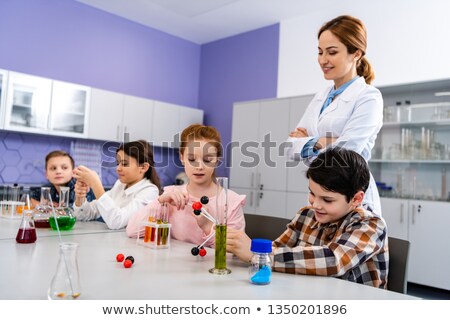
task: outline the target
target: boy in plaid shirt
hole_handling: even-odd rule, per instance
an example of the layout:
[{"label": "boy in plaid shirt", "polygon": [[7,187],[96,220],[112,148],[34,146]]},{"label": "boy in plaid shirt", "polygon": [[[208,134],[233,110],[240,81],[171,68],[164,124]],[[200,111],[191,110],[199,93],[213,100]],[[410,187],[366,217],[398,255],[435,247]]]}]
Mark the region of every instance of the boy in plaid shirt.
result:
[{"label": "boy in plaid shirt", "polygon": [[[369,185],[370,175],[366,161],[356,152],[340,148],[333,148],[321,153],[311,164],[306,174],[309,181],[309,201],[311,206],[302,208],[288,225],[286,231],[273,242],[273,267],[274,271],[298,274],[332,276],[350,281],[385,289],[387,284],[388,262],[387,232],[385,220],[369,210],[360,206],[365,192]],[[230,229],[227,233],[227,250],[233,253],[242,260],[249,261],[252,255],[250,248],[251,240],[244,232]]]}]

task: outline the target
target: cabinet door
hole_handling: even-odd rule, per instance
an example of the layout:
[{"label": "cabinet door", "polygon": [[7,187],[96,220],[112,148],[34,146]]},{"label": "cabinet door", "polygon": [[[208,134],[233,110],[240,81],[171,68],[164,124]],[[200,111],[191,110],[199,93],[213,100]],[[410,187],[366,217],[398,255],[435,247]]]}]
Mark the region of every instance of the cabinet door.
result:
[{"label": "cabinet door", "polygon": [[450,278],[448,275],[448,270],[450,263],[450,250],[447,242],[448,230],[450,223],[450,203],[446,202],[416,201],[410,201],[410,207],[411,211],[410,220],[410,254],[408,280],[412,282],[429,286],[450,290]]},{"label": "cabinet door", "polygon": [[233,191],[241,195],[246,195],[246,202],[243,209],[244,213],[255,213],[255,190],[242,188],[232,188]]},{"label": "cabinet door", "polygon": [[383,217],[386,223],[388,231],[388,236],[401,239],[408,240],[408,201],[399,199],[389,198],[381,198],[381,202]]},{"label": "cabinet door", "polygon": [[147,141],[152,142],[153,111],[154,101],[147,99],[131,96],[124,96],[123,121],[124,141],[133,141],[142,139]]},{"label": "cabinet door", "polygon": [[51,94],[52,80],[19,73],[10,72],[9,75],[7,101],[5,124],[5,129],[28,132],[43,133],[47,133],[48,129],[48,120],[50,109]]},{"label": "cabinet door", "polygon": [[121,124],[123,113],[124,95],[117,93],[93,88],[91,92],[91,97],[88,138],[109,141],[120,141],[120,137],[122,130]]},{"label": "cabinet door", "polygon": [[5,70],[1,70],[0,68],[0,129],[4,128],[5,105],[6,103],[6,93],[7,75],[7,71]]},{"label": "cabinet door", "polygon": [[[193,124],[203,124],[203,114],[204,114],[203,110],[193,108],[183,107],[179,107],[179,127],[178,131],[180,135],[183,130],[189,126]],[[179,139],[176,139],[176,147],[179,147]]]},{"label": "cabinet door", "polygon": [[258,137],[258,141],[260,145],[260,162],[257,167],[258,174],[260,175],[259,188],[262,190],[270,190],[285,191],[287,186],[286,177],[287,172],[286,167],[286,160],[282,147],[287,138],[289,131],[289,99],[279,99],[270,101],[262,101],[260,104],[260,109]]},{"label": "cabinet door", "polygon": [[[291,161],[286,158],[287,164],[287,191],[304,192],[309,193],[308,184],[308,180],[305,175],[308,168],[309,167],[302,162],[298,161]],[[298,123],[306,110],[306,109],[313,97],[313,95],[308,95],[306,96],[291,98],[290,102],[289,125],[287,134],[285,139],[287,139],[290,132],[295,130]]]},{"label": "cabinet door", "polygon": [[263,191],[256,191],[255,198],[255,214],[286,218],[286,193],[281,191],[271,191],[265,190]]},{"label": "cabinet door", "polygon": [[57,81],[53,81],[50,120],[49,128],[52,134],[56,133],[61,135],[78,136],[83,137],[87,136],[88,122],[88,107],[90,103],[90,88],[74,84]]},{"label": "cabinet door", "polygon": [[308,193],[302,192],[287,192],[286,210],[286,214],[284,218],[293,219],[298,211],[302,208],[309,205],[308,200]]},{"label": "cabinet door", "polygon": [[154,145],[159,146],[170,147],[174,147],[179,143],[177,142],[176,144],[174,139],[178,139],[177,135],[179,130],[179,106],[172,104],[156,101],[155,101],[154,105],[153,122],[153,126],[152,137]]},{"label": "cabinet door", "polygon": [[249,103],[243,103],[235,104],[233,110],[232,135],[232,141],[230,177],[230,186],[233,188],[237,187],[251,189],[255,188],[256,180],[256,166],[258,165],[259,153],[258,133],[259,121],[259,102],[251,102]]}]

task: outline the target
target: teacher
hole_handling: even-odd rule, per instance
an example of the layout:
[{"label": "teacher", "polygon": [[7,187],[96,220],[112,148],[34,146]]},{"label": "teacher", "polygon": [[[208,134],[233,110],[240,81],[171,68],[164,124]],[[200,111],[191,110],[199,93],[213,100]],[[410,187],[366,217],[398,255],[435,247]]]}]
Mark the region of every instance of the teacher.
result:
[{"label": "teacher", "polygon": [[[289,134],[287,156],[293,160],[301,160],[309,163],[321,152],[326,148],[332,146],[338,146],[355,151],[360,154],[368,161],[378,133],[382,126],[383,116],[383,102],[381,93],[378,89],[370,85],[374,78],[373,68],[365,57],[367,44],[366,28],[360,20],[352,16],[344,15],[333,19],[322,26],[318,33],[318,61],[326,80],[333,80],[334,85],[316,94],[294,131]],[[368,209],[381,216],[381,207],[379,195],[372,174],[370,184],[364,198],[363,203]]]}]

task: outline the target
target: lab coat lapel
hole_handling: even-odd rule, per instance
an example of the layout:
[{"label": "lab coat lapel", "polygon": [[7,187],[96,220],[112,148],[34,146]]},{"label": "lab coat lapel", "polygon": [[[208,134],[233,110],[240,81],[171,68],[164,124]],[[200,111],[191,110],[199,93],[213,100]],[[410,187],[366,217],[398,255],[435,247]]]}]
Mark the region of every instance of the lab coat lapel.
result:
[{"label": "lab coat lapel", "polygon": [[337,109],[338,109],[339,105],[343,103],[347,103],[351,101],[355,101],[357,97],[365,87],[365,81],[363,77],[361,77],[355,81],[339,95],[335,98],[331,104],[323,111],[319,118],[319,121],[326,115],[332,112]]}]

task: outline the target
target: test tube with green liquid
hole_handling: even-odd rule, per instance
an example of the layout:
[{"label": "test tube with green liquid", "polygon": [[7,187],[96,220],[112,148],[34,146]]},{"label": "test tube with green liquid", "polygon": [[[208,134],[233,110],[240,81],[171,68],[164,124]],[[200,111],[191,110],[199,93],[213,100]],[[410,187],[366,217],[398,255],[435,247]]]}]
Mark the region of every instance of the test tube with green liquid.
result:
[{"label": "test tube with green liquid", "polygon": [[231,270],[226,268],[226,246],[227,224],[227,220],[228,200],[227,196],[228,188],[228,178],[224,177],[217,177],[215,182],[217,186],[216,199],[216,220],[217,222],[215,228],[216,237],[215,242],[215,261],[214,268],[209,269],[209,272],[214,274],[223,275],[231,273]]}]

